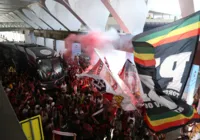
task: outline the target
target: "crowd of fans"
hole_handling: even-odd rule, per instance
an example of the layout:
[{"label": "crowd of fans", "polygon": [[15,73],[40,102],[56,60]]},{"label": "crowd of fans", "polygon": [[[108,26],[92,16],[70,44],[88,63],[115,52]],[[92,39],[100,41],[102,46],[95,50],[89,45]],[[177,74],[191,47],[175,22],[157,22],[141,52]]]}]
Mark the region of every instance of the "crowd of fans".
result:
[{"label": "crowd of fans", "polygon": [[[14,71],[12,72],[8,71],[8,67],[1,68],[2,83],[5,91],[14,109],[19,121],[27,119],[37,115],[41,115],[45,140],[52,140],[52,131],[55,130],[65,132],[76,133],[76,140],[105,140],[103,139],[112,140],[148,140],[153,137],[157,139],[165,139],[163,135],[157,136],[148,131],[144,125],[142,112],[136,111],[125,112],[118,106],[114,106],[109,98],[109,93],[103,94],[97,91],[92,84],[92,79],[87,78],[81,79],[77,78],[76,75],[82,73],[90,65],[84,59],[76,56],[74,60],[70,59],[67,60],[67,75],[65,80],[55,89],[48,91],[41,90],[40,81],[35,78],[29,76],[28,72],[19,73]],[[72,139],[72,137],[64,137],[56,135],[56,140],[65,140]]]},{"label": "crowd of fans", "polygon": [[[56,89],[49,91],[45,91],[41,90],[40,85],[40,81],[34,78],[30,77],[28,73],[8,72],[6,68],[2,71],[2,76],[3,86],[10,101],[16,113],[19,120],[20,121],[37,115],[41,115],[45,140],[52,140],[52,131],[55,130],[76,133],[78,140],[101,140],[105,139],[120,140],[145,139],[146,134],[143,124],[143,120],[141,116],[137,111],[125,112],[120,108],[114,107],[110,101],[93,87],[91,83],[91,79],[83,78],[85,79],[76,79],[75,74],[83,72],[87,68],[88,64],[84,64],[83,60],[82,61],[77,57],[73,60],[68,60],[68,75],[61,85]],[[65,137],[57,136],[56,139],[70,139],[70,137]]]}]

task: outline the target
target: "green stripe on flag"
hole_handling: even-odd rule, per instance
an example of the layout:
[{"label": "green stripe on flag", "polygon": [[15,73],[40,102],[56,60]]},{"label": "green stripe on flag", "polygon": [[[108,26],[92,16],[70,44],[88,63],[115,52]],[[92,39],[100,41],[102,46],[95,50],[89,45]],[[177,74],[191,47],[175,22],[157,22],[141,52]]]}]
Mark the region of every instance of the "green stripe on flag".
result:
[{"label": "green stripe on flag", "polygon": [[154,48],[152,47],[144,47],[138,46],[140,47],[135,46],[134,49],[135,52],[137,53],[150,54],[154,54]]},{"label": "green stripe on flag", "polygon": [[[166,29],[162,30],[158,32],[152,33],[140,38],[135,40],[136,41],[147,41],[153,39],[157,37],[162,36],[170,32],[171,31],[175,30],[176,29],[181,28],[194,23],[198,21],[199,21],[199,15],[197,15],[195,16],[190,18],[186,20],[182,24],[178,24],[171,27],[169,27]],[[178,25],[180,26],[177,26]]]},{"label": "green stripe on flag", "polygon": [[[168,112],[157,115],[151,115],[147,117],[149,117],[151,121],[161,120],[162,119],[166,119],[172,117],[174,117],[181,114],[173,111],[170,111]],[[186,114],[183,115],[187,117],[188,117],[192,116],[194,110],[192,109]]]}]

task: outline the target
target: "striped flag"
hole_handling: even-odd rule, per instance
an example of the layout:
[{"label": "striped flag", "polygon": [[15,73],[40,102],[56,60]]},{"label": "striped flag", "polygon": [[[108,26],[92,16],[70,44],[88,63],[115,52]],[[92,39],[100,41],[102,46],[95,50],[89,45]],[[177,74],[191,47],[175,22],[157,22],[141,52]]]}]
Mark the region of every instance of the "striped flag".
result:
[{"label": "striped flag", "polygon": [[[157,28],[148,32],[146,32],[136,36],[134,39],[134,42],[143,42],[152,45],[152,47],[144,46],[146,45],[138,47],[137,44],[135,47],[134,45],[135,53],[134,51],[135,58],[135,62],[146,66],[153,66],[155,63],[154,55],[155,53],[155,48],[158,48],[158,50],[160,46],[167,45],[167,43],[169,47],[176,45],[172,43],[176,43],[179,41],[183,41],[186,39],[197,37],[199,34],[199,28],[200,24],[199,19],[199,12],[196,13],[190,16],[175,22],[159,28]],[[174,51],[178,51],[174,48],[173,47]],[[194,41],[196,44],[195,40]]]},{"label": "striped flag", "polygon": [[160,114],[148,114],[148,111],[144,118],[146,123],[151,130],[158,133],[158,132],[162,132],[163,133],[171,131],[181,127],[193,121],[199,121],[200,118],[197,111],[191,107],[188,111],[187,113],[183,114],[168,110],[169,111],[162,111],[163,108],[160,109]]},{"label": "striped flag", "polygon": [[143,33],[138,35],[133,38],[134,54],[134,58],[139,75],[142,85],[145,96],[143,98],[146,110],[145,120],[148,127],[153,131],[158,133],[161,132],[167,132],[180,127],[187,124],[194,120],[199,120],[200,118],[195,109],[194,109],[184,101],[181,99],[190,73],[195,53],[199,39],[200,27],[200,11],[194,14],[170,24]]}]

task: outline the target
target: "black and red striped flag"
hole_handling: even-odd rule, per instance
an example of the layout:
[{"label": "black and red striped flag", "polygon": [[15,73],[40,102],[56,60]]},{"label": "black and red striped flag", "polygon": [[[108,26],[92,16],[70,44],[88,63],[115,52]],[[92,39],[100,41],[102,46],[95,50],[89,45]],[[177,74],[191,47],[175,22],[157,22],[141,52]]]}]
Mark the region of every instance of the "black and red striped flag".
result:
[{"label": "black and red striped flag", "polygon": [[200,27],[200,11],[187,17],[164,26],[143,33],[138,35],[133,38],[134,54],[134,58],[139,75],[145,95],[144,100],[146,112],[145,120],[149,128],[155,132],[166,132],[182,126],[189,123],[193,120],[199,119],[199,116],[195,110],[185,102],[181,100],[182,95],[189,76],[198,42],[199,41]]}]

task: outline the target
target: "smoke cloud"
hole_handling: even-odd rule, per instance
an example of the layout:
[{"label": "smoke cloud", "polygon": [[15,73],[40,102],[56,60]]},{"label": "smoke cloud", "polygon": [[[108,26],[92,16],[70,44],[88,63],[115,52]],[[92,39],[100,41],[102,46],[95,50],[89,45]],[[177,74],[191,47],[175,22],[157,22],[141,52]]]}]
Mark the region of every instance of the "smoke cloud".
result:
[{"label": "smoke cloud", "polygon": [[65,45],[68,49],[68,51],[66,54],[68,57],[72,51],[72,47],[71,49],[72,43],[77,42],[81,44],[81,46],[82,50],[88,54],[90,56],[91,60],[91,64],[93,65],[97,60],[98,59],[96,54],[94,50],[94,48],[98,48],[100,50],[104,52],[108,52],[109,50],[113,50],[114,48],[113,42],[115,42],[120,39],[120,37],[118,33],[115,29],[111,28],[111,29],[105,32],[97,31],[92,31],[85,35],[78,35],[72,34],[68,36],[65,40]]}]

